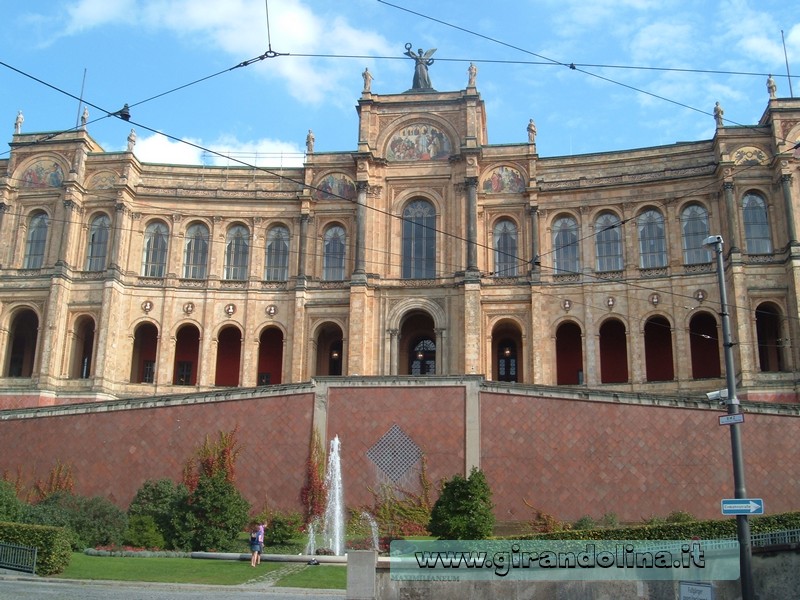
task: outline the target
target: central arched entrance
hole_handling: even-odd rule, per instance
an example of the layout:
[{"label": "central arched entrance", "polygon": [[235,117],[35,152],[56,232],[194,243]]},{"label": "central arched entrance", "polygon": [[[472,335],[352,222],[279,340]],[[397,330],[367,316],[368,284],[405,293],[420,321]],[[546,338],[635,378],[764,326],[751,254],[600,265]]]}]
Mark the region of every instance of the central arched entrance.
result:
[{"label": "central arched entrance", "polygon": [[402,322],[400,332],[400,342],[398,368],[398,375],[433,375],[437,373],[437,355],[436,336],[433,319],[428,313],[421,311],[414,311],[406,315]]}]

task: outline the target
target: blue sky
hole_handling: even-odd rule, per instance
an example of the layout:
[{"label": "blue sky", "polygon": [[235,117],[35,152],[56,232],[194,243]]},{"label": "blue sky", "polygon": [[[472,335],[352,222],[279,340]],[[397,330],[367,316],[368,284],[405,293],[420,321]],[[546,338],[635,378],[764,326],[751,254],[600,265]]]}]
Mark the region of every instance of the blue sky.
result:
[{"label": "blue sky", "polygon": [[[24,111],[23,133],[74,128],[80,111],[78,101],[45,84],[79,97],[85,72],[83,97],[89,105],[89,132],[107,151],[123,150],[131,127],[137,129],[136,155],[145,162],[300,165],[307,129],[314,130],[317,151],[355,151],[357,139],[356,105],[363,85],[361,74],[366,66],[375,75],[371,90],[378,94],[400,93],[411,87],[414,63],[403,55],[405,45],[436,50],[430,72],[433,87],[441,91],[465,89],[470,60],[478,66],[477,87],[487,107],[489,142],[495,144],[525,142],[528,119],[536,120],[540,157],[621,150],[711,138],[714,134],[713,105],[719,100],[728,125],[756,124],[767,106],[766,74],[773,73],[780,97],[790,96],[781,30],[785,39],[794,96],[800,96],[800,2],[764,0],[683,1],[671,0],[505,0],[489,3],[472,0],[174,0],[28,0],[4,5],[4,34],[0,39],[0,127],[10,143],[17,111]],[[131,106],[131,124],[106,115],[127,103]],[[277,56],[235,69],[239,64],[271,49]],[[168,91],[213,75],[206,80],[164,95]],[[8,156],[7,146],[0,149],[0,158]],[[233,157],[224,159],[201,148]]]}]

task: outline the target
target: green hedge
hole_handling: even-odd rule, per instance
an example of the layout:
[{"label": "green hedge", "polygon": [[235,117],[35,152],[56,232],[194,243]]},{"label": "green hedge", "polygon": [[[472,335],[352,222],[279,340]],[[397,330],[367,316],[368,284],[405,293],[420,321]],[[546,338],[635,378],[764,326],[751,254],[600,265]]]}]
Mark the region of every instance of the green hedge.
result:
[{"label": "green hedge", "polygon": [[[604,528],[584,530],[566,530],[554,532],[521,536],[515,536],[514,539],[531,540],[540,539],[563,540],[573,539],[582,540],[669,540],[698,538],[703,539],[733,538],[737,536],[736,519],[698,521],[652,525],[641,525],[613,528]],[[749,519],[751,533],[761,533],[800,528],[800,511],[766,516],[754,516]]]},{"label": "green hedge", "polygon": [[49,526],[0,522],[0,541],[7,543],[28,546],[37,547],[36,574],[44,576],[60,573],[69,565],[71,556],[70,537],[69,533],[65,528]]}]

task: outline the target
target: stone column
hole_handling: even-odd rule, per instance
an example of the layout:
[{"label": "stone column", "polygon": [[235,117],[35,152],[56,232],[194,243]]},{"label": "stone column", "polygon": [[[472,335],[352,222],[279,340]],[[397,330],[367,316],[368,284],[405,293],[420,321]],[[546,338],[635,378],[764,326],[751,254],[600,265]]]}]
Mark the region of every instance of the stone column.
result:
[{"label": "stone column", "polygon": [[474,276],[478,274],[477,259],[477,195],[478,177],[467,177],[465,180],[467,192],[467,273]]},{"label": "stone column", "polygon": [[115,206],[115,217],[113,222],[110,243],[109,254],[107,260],[107,269],[122,270],[120,265],[121,261],[120,257],[122,253],[123,241],[121,239],[125,232],[130,230],[129,221],[130,211],[126,205],[122,202],[117,202]]},{"label": "stone column", "polygon": [[433,329],[435,333],[436,353],[436,375],[444,375],[448,374],[449,370],[445,368],[448,358],[446,350],[447,340],[446,329],[440,328]]},{"label": "stone column", "polygon": [[725,202],[727,215],[727,235],[723,237],[728,245],[730,252],[739,252],[736,241],[738,236],[736,227],[737,219],[736,220],[737,209],[733,194],[734,184],[726,181],[723,185]]},{"label": "stone column", "polygon": [[398,371],[399,335],[399,331],[396,329],[392,329],[388,331],[389,335],[389,367],[388,371],[390,375],[397,375]]},{"label": "stone column", "polygon": [[794,214],[791,187],[791,182],[792,178],[791,174],[781,174],[781,184],[786,210],[787,233],[790,245],[796,245],[797,240]]},{"label": "stone column", "polygon": [[309,216],[308,214],[302,214],[300,224],[300,234],[298,254],[297,274],[298,281],[305,282],[306,277],[306,273],[305,269],[306,265],[306,252]]},{"label": "stone column", "polygon": [[366,226],[365,220],[366,216],[366,199],[368,183],[364,181],[357,181],[357,208],[356,215],[355,266],[354,275],[365,276],[365,248]]},{"label": "stone column", "polygon": [[538,273],[539,269],[539,244],[538,235],[539,227],[538,206],[534,205],[530,207],[531,227],[531,266],[530,273]]}]

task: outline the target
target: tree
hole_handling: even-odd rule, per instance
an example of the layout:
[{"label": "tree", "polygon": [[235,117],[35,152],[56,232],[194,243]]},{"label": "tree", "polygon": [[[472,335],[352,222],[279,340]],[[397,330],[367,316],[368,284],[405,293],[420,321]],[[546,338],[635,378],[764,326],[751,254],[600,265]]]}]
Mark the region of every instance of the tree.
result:
[{"label": "tree", "polygon": [[227,550],[232,547],[237,536],[247,525],[250,505],[234,485],[225,477],[225,473],[221,471],[213,475],[201,475],[195,488],[189,495],[182,521],[178,526],[182,528],[185,536],[185,541],[192,550]]},{"label": "tree", "polygon": [[468,479],[456,474],[451,480],[444,483],[439,499],[435,503],[431,513],[431,518],[428,528],[431,534],[441,539],[485,539],[492,534],[495,519],[492,511],[491,492],[483,472],[473,467]]},{"label": "tree", "polygon": [[168,548],[179,548],[185,545],[177,539],[184,536],[175,529],[175,515],[184,509],[180,508],[186,505],[189,492],[185,485],[173,483],[170,479],[163,478],[158,480],[148,480],[140,487],[132,501],[127,513],[131,519],[135,517],[151,517]]}]

